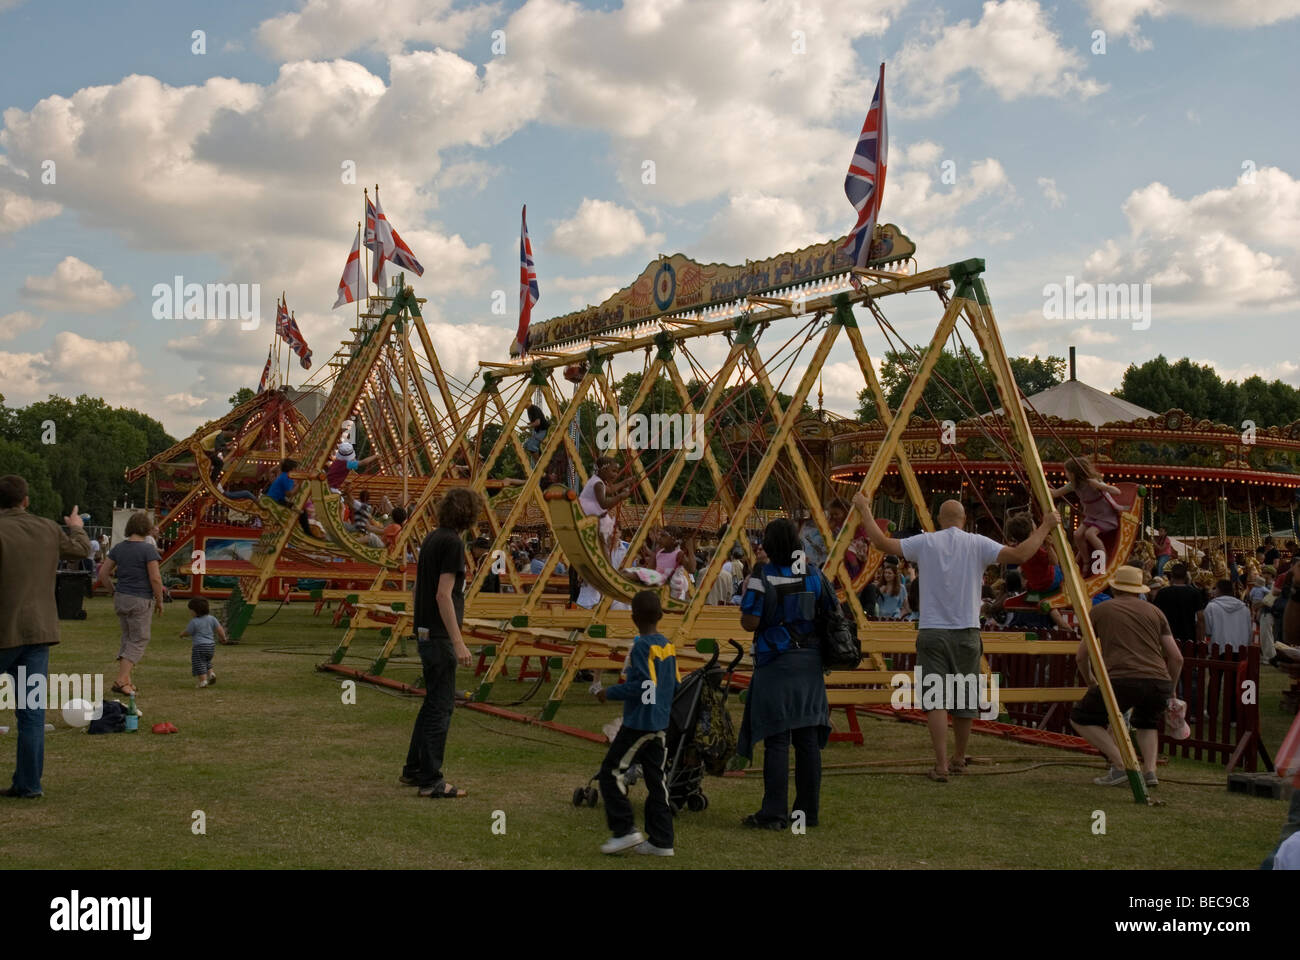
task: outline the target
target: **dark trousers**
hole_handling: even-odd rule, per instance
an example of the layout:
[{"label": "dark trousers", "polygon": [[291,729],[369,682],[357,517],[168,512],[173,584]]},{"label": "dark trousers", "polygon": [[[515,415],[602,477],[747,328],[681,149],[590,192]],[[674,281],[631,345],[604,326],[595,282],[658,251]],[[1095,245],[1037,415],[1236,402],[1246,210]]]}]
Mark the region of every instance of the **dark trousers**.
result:
[{"label": "dark trousers", "polygon": [[817,727],[809,726],[764,737],[764,757],[763,761],[764,795],[758,818],[765,821],[787,821],[790,809],[787,805],[789,774],[789,752],[792,742],[795,750],[795,774],[796,790],[794,810],[804,811],[806,825],[814,826],[818,823],[821,774],[821,757]]},{"label": "dark trousers", "polygon": [[673,817],[665,777],[665,732],[636,730],[624,726],[619,730],[610,746],[598,775],[598,780],[605,808],[607,822],[613,836],[622,837],[635,830],[635,821],[624,778],[626,771],[634,762],[639,763],[648,792],[645,809],[646,832],[651,845],[665,849],[673,847]]},{"label": "dark trousers", "polygon": [[417,643],[423,668],[426,693],[415,723],[403,772],[404,776],[415,779],[420,788],[438,788],[444,783],[442,770],[446,741],[454,705],[457,660],[449,638],[437,638]]}]

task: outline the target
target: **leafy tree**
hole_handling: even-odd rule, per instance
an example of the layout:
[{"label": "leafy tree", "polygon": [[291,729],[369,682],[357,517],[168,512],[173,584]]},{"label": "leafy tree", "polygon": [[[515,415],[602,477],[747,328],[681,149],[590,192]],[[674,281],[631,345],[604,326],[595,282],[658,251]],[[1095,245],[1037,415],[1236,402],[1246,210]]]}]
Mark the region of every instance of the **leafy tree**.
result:
[{"label": "leafy tree", "polygon": [[1194,417],[1238,425],[1248,418],[1260,427],[1288,424],[1300,418],[1300,390],[1280,380],[1266,381],[1257,375],[1240,382],[1223,380],[1212,366],[1194,363],[1185,357],[1171,364],[1164,355],[1140,364],[1132,364],[1126,369],[1120,388],[1114,392],[1116,396],[1158,412],[1178,407]]},{"label": "leafy tree", "polygon": [[[82,395],[73,400],[55,395],[22,408],[5,408],[0,419],[0,434],[10,445],[28,456],[15,460],[33,475],[26,478],[34,490],[40,483],[33,457],[43,465],[45,481],[53,492],[53,505],[42,491],[40,513],[55,518],[61,510],[76,503],[99,523],[110,523],[113,500],[128,497],[143,504],[146,494],[143,480],[129,485],[122,476],[127,468],[138,465],[175,442],[158,422],[139,411],[109,407],[102,399]],[[33,507],[39,502],[33,494]]]},{"label": "leafy tree", "polygon": [[255,397],[256,393],[253,389],[245,387],[240,387],[235,394],[227,399],[233,409],[247,402]]},{"label": "leafy tree", "polygon": [[71,501],[65,506],[52,486],[45,462],[41,457],[24,446],[0,436],[0,463],[3,467],[0,471],[4,474],[16,474],[23,477],[28,483],[30,502],[29,509],[31,513],[54,519],[61,517],[64,510],[72,506]]},{"label": "leafy tree", "polygon": [[[967,347],[962,354],[945,349],[937,359],[933,371],[915,411],[917,416],[957,420],[988,412],[1001,406],[992,374],[983,358]],[[1053,356],[1041,358],[1036,355],[1032,358],[1014,357],[1009,360],[1013,375],[1022,392],[1028,396],[1060,383],[1067,367],[1064,358]],[[913,380],[913,371],[919,362],[911,353],[891,350],[885,354],[880,375],[882,389],[890,409],[897,409]],[[859,405],[855,416],[864,421],[878,419],[876,406],[869,390],[865,388],[858,394]],[[916,353],[923,358],[929,347],[916,346]]]}]

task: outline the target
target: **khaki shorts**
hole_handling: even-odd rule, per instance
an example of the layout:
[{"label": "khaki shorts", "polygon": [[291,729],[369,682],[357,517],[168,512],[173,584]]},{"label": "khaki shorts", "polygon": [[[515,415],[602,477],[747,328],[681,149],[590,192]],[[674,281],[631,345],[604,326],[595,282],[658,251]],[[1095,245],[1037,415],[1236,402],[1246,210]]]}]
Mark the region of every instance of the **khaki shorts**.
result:
[{"label": "khaki shorts", "polygon": [[[979,628],[961,629],[918,628],[916,644],[917,663],[925,675],[935,675],[973,677],[977,684],[981,671],[982,642]],[[954,717],[971,718],[978,716],[979,710],[968,705],[956,710],[956,698],[945,695],[945,709],[949,710]],[[964,697],[964,704],[970,704],[975,697],[968,695]],[[951,691],[951,685],[945,682],[945,694]]]},{"label": "khaki shorts", "polygon": [[153,599],[127,595],[120,593],[114,593],[114,609],[122,626],[121,641],[118,659],[125,659],[137,665],[142,658],[149,641],[154,603]]}]

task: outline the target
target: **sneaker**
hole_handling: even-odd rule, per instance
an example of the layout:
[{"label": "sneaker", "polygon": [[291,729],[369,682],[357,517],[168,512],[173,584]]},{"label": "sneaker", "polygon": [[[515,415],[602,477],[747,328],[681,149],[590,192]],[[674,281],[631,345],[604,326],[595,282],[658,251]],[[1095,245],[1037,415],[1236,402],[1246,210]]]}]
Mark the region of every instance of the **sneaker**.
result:
[{"label": "sneaker", "polygon": [[642,770],[639,763],[632,763],[625,772],[623,777],[625,785],[629,787],[637,783],[642,778]]},{"label": "sneaker", "polygon": [[1093,779],[1094,784],[1104,786],[1117,786],[1128,782],[1127,772],[1121,768],[1117,768],[1111,767],[1106,775],[1099,777]]},{"label": "sneaker", "polygon": [[1158,787],[1159,783],[1156,772],[1152,771],[1153,772],[1144,772],[1143,776],[1145,785],[1148,787]]},{"label": "sneaker", "polygon": [[214,672],[210,671],[207,676],[207,680],[210,685],[215,684],[217,679]]},{"label": "sneaker", "polygon": [[638,854],[665,857],[671,857],[675,855],[673,847],[664,848],[658,847],[652,844],[647,840],[639,844],[633,848],[633,852]]},{"label": "sneaker", "polygon": [[640,832],[635,830],[630,833],[620,837],[612,837],[599,847],[602,854],[616,854],[637,846],[644,842],[644,838]]},{"label": "sneaker", "polygon": [[209,684],[208,678],[204,677],[196,684],[197,688],[206,688]]}]

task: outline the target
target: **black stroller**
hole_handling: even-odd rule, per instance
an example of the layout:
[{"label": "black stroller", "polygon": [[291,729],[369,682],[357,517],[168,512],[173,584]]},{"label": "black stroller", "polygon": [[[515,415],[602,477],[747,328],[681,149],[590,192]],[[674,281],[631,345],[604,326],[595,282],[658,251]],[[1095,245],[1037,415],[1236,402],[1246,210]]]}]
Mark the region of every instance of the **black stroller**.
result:
[{"label": "black stroller", "polygon": [[[708,800],[702,789],[703,776],[707,773],[721,777],[735,751],[736,739],[734,724],[726,707],[731,678],[745,651],[736,641],[727,641],[736,649],[736,656],[725,669],[719,663],[720,648],[715,644],[709,663],[688,675],[679,685],[672,704],[666,738],[668,765],[665,776],[671,805],[675,813],[685,807],[695,813],[707,808]],[[572,798],[573,806],[595,807],[600,799],[594,775],[584,787],[575,788]],[[624,776],[629,787],[639,779],[639,767],[633,764]]]}]

